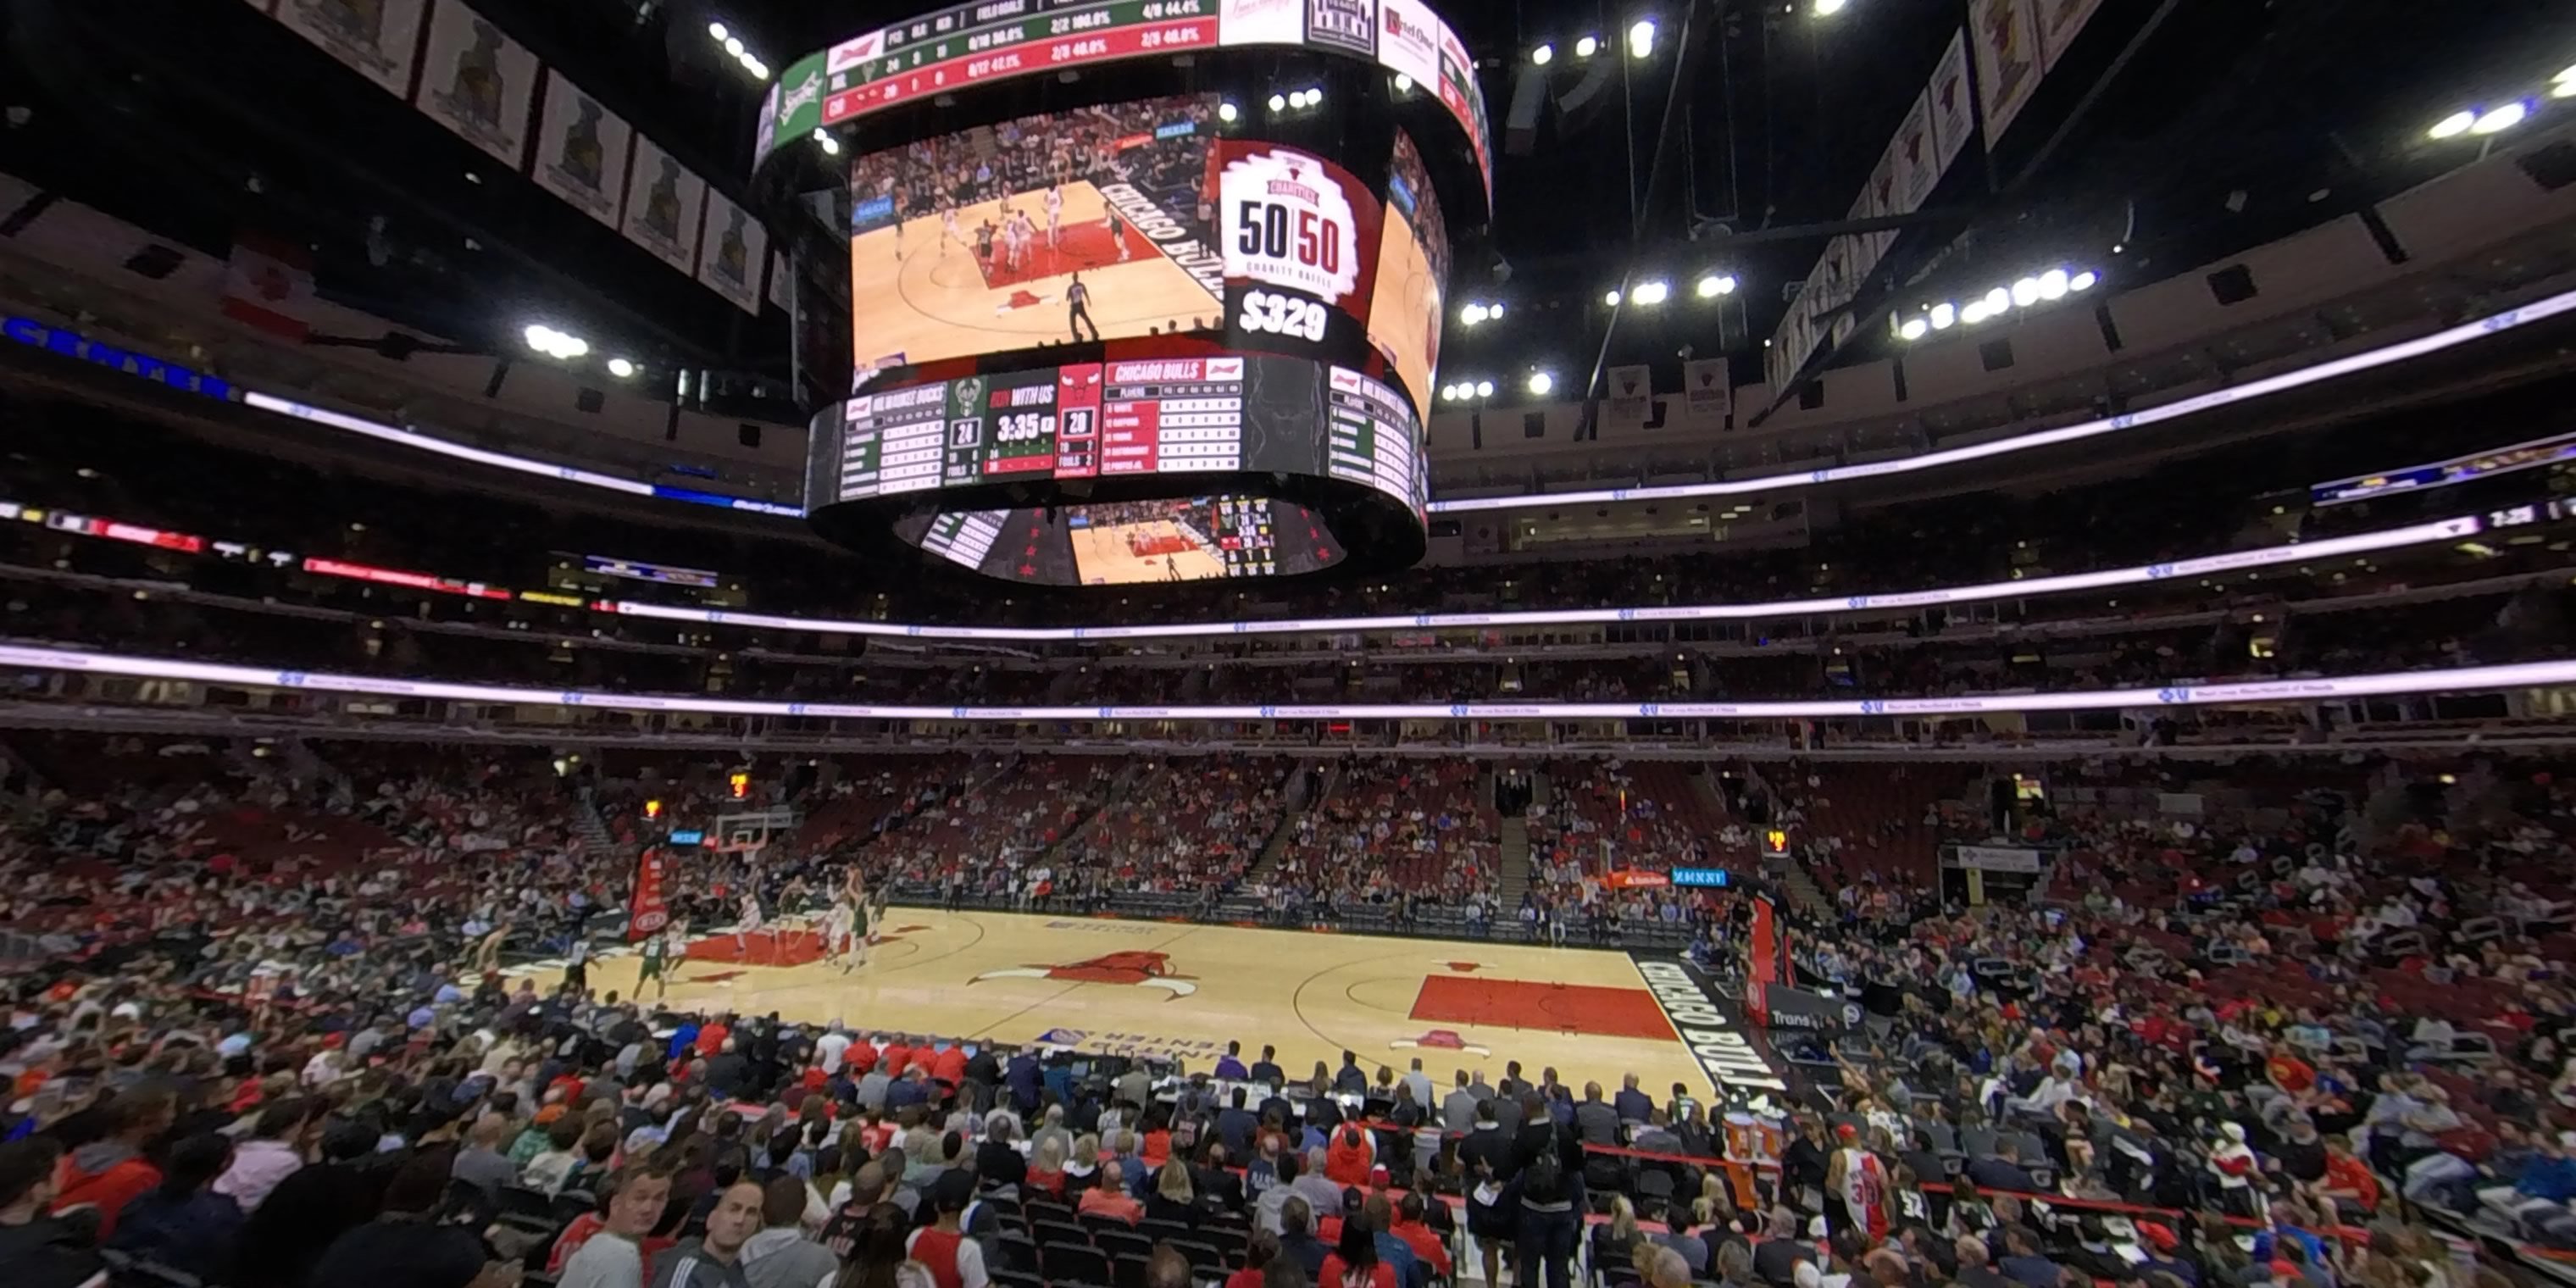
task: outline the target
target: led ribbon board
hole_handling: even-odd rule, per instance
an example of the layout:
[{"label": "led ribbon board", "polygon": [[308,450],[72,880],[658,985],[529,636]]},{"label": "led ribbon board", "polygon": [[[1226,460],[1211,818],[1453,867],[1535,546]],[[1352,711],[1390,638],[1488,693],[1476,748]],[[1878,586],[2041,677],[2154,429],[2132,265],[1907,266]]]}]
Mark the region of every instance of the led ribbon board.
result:
[{"label": "led ribbon board", "polygon": [[1849,700],[1658,703],[1479,703],[1379,705],[1065,706],[1018,707],[922,706],[755,701],[581,690],[570,691],[274,669],[43,647],[0,645],[0,667],[169,680],[262,689],[293,689],[367,696],[692,714],[982,722],[1104,721],[1443,720],[1476,721],[1599,719],[1635,720],[1751,720],[1954,715],[2310,702],[2395,695],[2472,692],[2576,683],[2576,661],[2553,661],[2431,671],[2204,683],[2182,679],[2158,687],[2100,691]]}]

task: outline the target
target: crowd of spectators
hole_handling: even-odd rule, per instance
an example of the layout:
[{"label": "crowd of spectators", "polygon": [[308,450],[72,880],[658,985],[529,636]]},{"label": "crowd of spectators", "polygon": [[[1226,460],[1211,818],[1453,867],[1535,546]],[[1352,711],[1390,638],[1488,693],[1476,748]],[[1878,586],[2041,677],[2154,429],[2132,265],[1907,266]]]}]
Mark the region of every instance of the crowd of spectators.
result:
[{"label": "crowd of spectators", "polygon": [[[1454,1086],[1356,1064],[1293,1081],[1266,1061],[1183,1071],[781,1018],[660,1011],[574,984],[546,994],[488,968],[496,923],[570,927],[620,893],[567,820],[582,788],[544,759],[327,747],[339,770],[197,747],[59,738],[20,748],[12,769],[56,782],[11,816],[0,861],[0,929],[41,942],[10,981],[0,1178],[0,1281],[46,1288],[147,1271],[212,1284],[506,1284],[527,1270],[573,1285],[940,1283],[1200,1283],[1256,1272],[1262,1285],[1438,1282],[1508,1250],[1517,1283],[1559,1283],[1573,1258],[1606,1281],[1814,1288],[1845,1274],[1889,1288],[2234,1285],[2471,1288],[2484,1274],[2438,1227],[2489,1234],[2507,1248],[2576,1248],[2574,996],[2567,990],[2576,794],[2543,768],[2512,761],[2246,764],[2227,795],[2182,810],[2168,777],[2113,762],[2062,775],[2059,806],[2022,805],[1999,840],[2050,851],[2056,888],[1972,908],[1902,865],[1784,901],[1795,981],[1852,997],[1858,1022],[1780,1046],[1813,1080],[1788,1099],[1777,1172],[1724,1167],[1731,1127],[1688,1087],[1665,1097],[1454,1068]],[[1331,771],[1310,843],[1341,862],[1475,883],[1474,840],[1489,823],[1473,768],[1357,763]],[[1668,864],[1700,857],[1664,823],[1699,809],[1629,766],[1551,765],[1553,818],[1571,844]],[[1018,769],[1028,781],[995,789],[1010,830],[1042,825],[1051,795],[1091,782],[1089,769],[1043,761],[839,776],[818,797],[890,790],[897,810],[944,821],[945,784]],[[1189,811],[1209,829],[1284,791],[1284,777],[1253,761],[1157,775],[1135,808]],[[1803,861],[1838,784],[1786,768],[1730,788],[1791,820]],[[841,850],[787,845],[754,881],[826,883]],[[1725,895],[1693,955],[1726,971],[1748,900]],[[690,790],[682,769],[658,785],[590,788],[616,819],[633,790]]]}]

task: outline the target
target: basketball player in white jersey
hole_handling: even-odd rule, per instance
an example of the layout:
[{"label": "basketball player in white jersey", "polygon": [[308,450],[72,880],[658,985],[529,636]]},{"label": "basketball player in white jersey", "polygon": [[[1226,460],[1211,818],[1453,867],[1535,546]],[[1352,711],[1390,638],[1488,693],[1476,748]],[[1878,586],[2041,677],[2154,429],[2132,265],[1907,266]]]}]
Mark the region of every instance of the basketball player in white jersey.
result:
[{"label": "basketball player in white jersey", "polygon": [[1047,218],[1047,237],[1050,251],[1059,249],[1059,232],[1064,201],[1060,186],[1049,188],[1045,198],[1045,206]]},{"label": "basketball player in white jersey", "polygon": [[942,212],[942,236],[940,240],[940,258],[944,259],[947,245],[951,242],[958,242],[962,247],[963,243],[959,235],[958,210],[952,205]]},{"label": "basketball player in white jersey", "polygon": [[747,889],[742,896],[739,906],[739,919],[735,936],[738,958],[747,962],[749,958],[748,945],[750,937],[760,934],[764,924],[763,914],[756,891]]}]

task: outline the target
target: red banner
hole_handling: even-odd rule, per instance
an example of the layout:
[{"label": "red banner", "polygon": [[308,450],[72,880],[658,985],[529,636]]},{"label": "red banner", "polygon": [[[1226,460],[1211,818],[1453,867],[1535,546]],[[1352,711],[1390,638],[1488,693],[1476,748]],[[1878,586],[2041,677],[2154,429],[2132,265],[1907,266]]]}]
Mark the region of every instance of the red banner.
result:
[{"label": "red banner", "polygon": [[1673,883],[1667,873],[1630,869],[1615,869],[1605,873],[1604,883],[1613,888],[1653,888],[1668,887]]},{"label": "red banner", "polygon": [[1748,1015],[1756,1025],[1768,1027],[1767,986],[1779,981],[1780,933],[1773,900],[1768,895],[1758,895],[1754,898],[1746,968],[1745,1004]]},{"label": "red banner", "polygon": [[659,847],[646,847],[641,850],[630,901],[629,941],[635,942],[662,931],[670,921],[665,888],[665,858]]}]

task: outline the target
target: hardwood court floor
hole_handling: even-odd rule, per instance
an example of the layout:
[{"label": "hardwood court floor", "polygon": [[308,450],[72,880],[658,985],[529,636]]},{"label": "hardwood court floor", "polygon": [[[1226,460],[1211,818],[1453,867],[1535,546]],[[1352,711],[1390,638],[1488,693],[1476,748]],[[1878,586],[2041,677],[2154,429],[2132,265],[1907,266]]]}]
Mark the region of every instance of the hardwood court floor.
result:
[{"label": "hardwood court floor", "polygon": [[1145,523],[1072,529],[1070,533],[1078,577],[1085,584],[1128,584],[1180,580],[1185,581],[1222,578],[1226,572],[1220,556],[1193,540],[1188,548],[1149,556],[1136,555],[1129,544],[1131,535],[1159,539],[1187,539],[1179,525],[1165,519]]},{"label": "hardwood court floor", "polygon": [[[1630,1070],[1659,1098],[1677,1081],[1704,1093],[1704,1075],[1669,1026],[1628,956],[1616,952],[1068,917],[896,908],[869,965],[851,975],[825,963],[777,967],[694,960],[682,963],[668,998],[673,1003],[903,1032],[1178,1056],[1205,1070],[1229,1039],[1244,1042],[1247,1062],[1267,1043],[1292,1077],[1351,1049],[1371,1072],[1382,1062],[1402,1073],[1417,1055],[1444,1095],[1459,1066],[1500,1077],[1505,1060],[1519,1059],[1532,1077],[1551,1065],[1575,1087],[1592,1078],[1612,1092]],[[639,962],[625,954],[593,964],[592,987],[632,995]]]},{"label": "hardwood court floor", "polygon": [[858,235],[851,242],[854,358],[862,372],[897,356],[914,363],[1073,338],[1065,299],[1073,268],[1081,268],[1090,294],[1089,315],[1104,338],[1144,335],[1157,328],[1186,327],[1222,314],[1222,302],[1131,226],[1126,236],[1131,258],[1121,262],[1101,227],[1106,203],[1093,183],[1079,180],[1065,185],[1062,228],[1071,244],[1111,247],[1106,255],[1069,251],[1043,261],[1057,272],[991,286],[973,254],[976,231],[987,219],[999,226],[1006,207],[1031,213],[1038,223],[1035,253],[1047,250],[1041,192],[1022,193],[959,208],[957,240],[946,238],[940,215],[924,215]]}]

